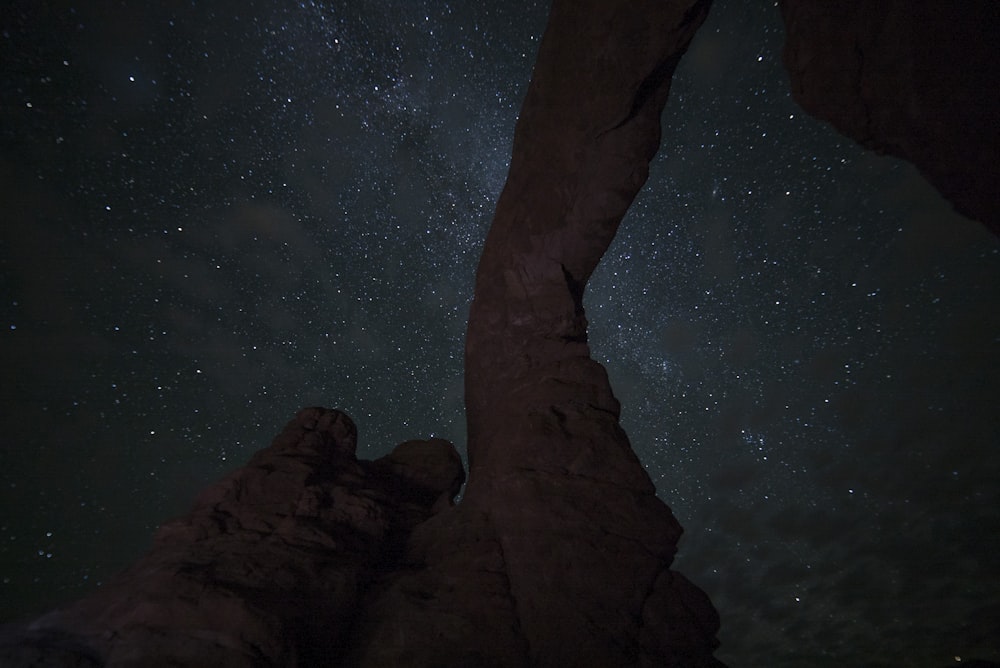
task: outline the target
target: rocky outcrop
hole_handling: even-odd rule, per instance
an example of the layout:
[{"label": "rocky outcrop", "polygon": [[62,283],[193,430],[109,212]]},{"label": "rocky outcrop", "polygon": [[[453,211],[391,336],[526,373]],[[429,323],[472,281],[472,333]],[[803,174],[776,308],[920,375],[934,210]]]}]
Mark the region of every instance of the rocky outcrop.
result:
[{"label": "rocky outcrop", "polygon": [[406,555],[412,570],[393,573],[363,622],[361,664],[514,666],[597,665],[712,666],[718,617],[703,593],[669,568],[681,529],[636,458],[618,421],[619,408],[602,367],[590,358],[582,297],[588,280],[647,175],[648,163],[659,145],[661,114],[674,68],[707,11],[707,2],[555,1],[516,131],[510,170],[479,265],[466,342],[466,399],[470,477],[462,503],[415,529]]},{"label": "rocky outcrop", "polygon": [[149,554],[95,596],[9,634],[0,656],[19,666],[43,654],[52,665],[107,665],[320,666],[630,666],[713,667],[719,617],[703,592],[670,568],[682,528],[656,493],[619,423],[619,407],[602,366],[590,358],[583,301],[585,286],[642,184],[660,140],[660,119],[674,68],[708,10],[707,0],[555,0],[516,132],[510,171],[479,265],[465,348],[470,478],[460,505],[450,505],[462,479],[461,465],[451,445],[441,441],[407,442],[377,463],[354,458],[355,428],[343,413],[307,408],[249,464],[204,493],[190,514],[161,528]]},{"label": "rocky outcrop", "polygon": [[908,160],[962,213],[1000,234],[1000,172],[997,158],[1000,154],[1000,37],[1000,6],[993,0],[974,0],[952,3],[929,0],[905,0],[828,2],[824,0],[780,0],[786,31],[784,60],[790,76],[793,97],[803,109],[864,146]]},{"label": "rocky outcrop", "polygon": [[355,614],[366,587],[385,569],[394,567],[413,527],[450,505],[465,478],[460,456],[450,444],[440,439],[406,442],[375,463],[355,459],[356,429],[349,417],[338,411],[310,407],[299,412],[269,447],[256,453],[249,463],[203,492],[188,515],[160,526],[148,554],[89,598],[23,626],[7,628],[0,638],[0,666],[321,666],[342,655],[353,640]]}]

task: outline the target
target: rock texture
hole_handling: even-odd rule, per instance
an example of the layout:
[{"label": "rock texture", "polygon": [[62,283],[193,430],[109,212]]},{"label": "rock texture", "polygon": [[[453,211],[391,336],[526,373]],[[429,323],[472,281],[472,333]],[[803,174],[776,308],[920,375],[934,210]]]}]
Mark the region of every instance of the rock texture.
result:
[{"label": "rock texture", "polygon": [[618,421],[619,409],[603,368],[590,358],[582,299],[585,286],[647,174],[648,163],[659,145],[661,114],[674,68],[707,11],[707,2],[556,0],[516,130],[510,170],[479,265],[466,342],[466,398],[470,479],[461,504],[415,529],[406,555],[412,569],[388,577],[377,604],[365,609],[360,662],[380,665],[573,666],[712,666],[718,617],[703,592],[669,569],[681,529],[636,458]]},{"label": "rock texture", "polygon": [[942,2],[935,0],[900,0],[870,1],[780,0],[787,33],[784,58],[790,77],[793,97],[809,114],[831,123],[839,131],[867,147],[909,160],[962,213],[1000,234],[1000,122],[1000,5],[993,0]]},{"label": "rock texture", "polygon": [[707,0],[555,0],[516,132],[510,171],[480,262],[467,335],[466,377],[470,478],[460,505],[450,505],[463,477],[456,451],[443,441],[407,442],[376,463],[355,460],[355,427],[343,413],[308,408],[247,465],[204,493],[190,514],[160,528],[151,552],[95,596],[7,634],[0,657],[17,666],[42,657],[48,665],[377,666],[626,666],[721,667],[712,656],[719,617],[703,592],[670,568],[681,529],[638,461],[618,421],[619,408],[603,368],[590,358],[582,299],[586,284],[647,175],[648,164],[660,144],[660,119],[674,68],[709,8]]},{"label": "rock texture", "polygon": [[449,505],[465,478],[460,456],[446,440],[408,441],[375,463],[355,459],[356,429],[349,417],[338,411],[309,407],[299,412],[269,447],[256,453],[249,463],[202,493],[190,514],[160,526],[149,553],[91,597],[21,627],[10,627],[0,634],[0,666],[332,666],[353,640],[355,613],[367,585],[384,569],[393,568],[413,527]]}]

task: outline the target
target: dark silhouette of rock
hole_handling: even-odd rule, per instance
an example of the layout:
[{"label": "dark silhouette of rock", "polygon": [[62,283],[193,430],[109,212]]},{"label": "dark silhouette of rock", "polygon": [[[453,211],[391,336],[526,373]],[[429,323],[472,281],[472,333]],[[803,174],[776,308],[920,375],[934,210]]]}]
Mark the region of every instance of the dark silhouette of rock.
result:
[{"label": "dark silhouette of rock", "polygon": [[648,163],[659,146],[661,114],[674,68],[707,11],[707,2],[555,1],[516,131],[510,170],[479,265],[466,342],[466,398],[470,478],[461,504],[415,529],[405,556],[412,568],[391,573],[364,614],[358,658],[361,664],[514,666],[597,665],[712,666],[718,617],[703,593],[669,568],[682,530],[655,490],[618,423],[619,408],[602,366],[590,359],[582,298],[585,286],[647,174]]},{"label": "dark silhouette of rock", "polygon": [[465,478],[460,456],[446,440],[408,441],[375,463],[355,459],[356,429],[349,417],[338,411],[309,407],[299,412],[269,447],[256,453],[249,463],[204,491],[189,514],[160,526],[149,553],[91,597],[0,635],[0,665],[97,666],[301,666],[329,665],[351,641],[356,610],[365,587],[385,568],[393,568],[413,527],[450,504]]},{"label": "dark silhouette of rock", "polygon": [[463,480],[461,461],[445,441],[409,441],[375,463],[355,459],[355,425],[343,413],[315,408],[302,410],[270,447],[201,495],[191,513],[160,528],[147,555],[92,597],[5,633],[0,642],[0,659],[9,664],[148,666],[167,665],[258,666],[628,666],[713,667],[719,618],[704,592],[670,568],[682,528],[662,501],[619,425],[619,407],[602,366],[590,358],[582,299],[585,286],[642,184],[660,141],[660,119],[674,68],[708,10],[708,1],[555,0],[516,132],[510,171],[479,265],[465,348],[470,478],[460,505],[450,504]]},{"label": "dark silhouette of rock", "polygon": [[824,0],[780,0],[787,32],[784,59],[791,78],[792,96],[803,109],[864,146],[908,160],[962,213],[1000,234],[1000,170],[997,158],[1000,153],[1000,7],[994,0],[971,0],[951,3],[932,0],[905,0],[828,2]]}]

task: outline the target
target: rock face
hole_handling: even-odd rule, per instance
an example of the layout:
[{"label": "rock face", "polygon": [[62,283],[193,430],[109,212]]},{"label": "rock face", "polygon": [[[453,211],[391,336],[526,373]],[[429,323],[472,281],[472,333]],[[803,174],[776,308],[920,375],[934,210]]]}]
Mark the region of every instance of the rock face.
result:
[{"label": "rock face", "polygon": [[994,0],[974,0],[952,3],[929,0],[905,0],[828,2],[824,0],[780,0],[787,33],[784,58],[790,77],[793,97],[809,114],[831,123],[839,131],[866,147],[909,160],[962,213],[1000,234],[1000,173],[997,158],[1000,152],[1000,8]]},{"label": "rock face", "polygon": [[349,417],[338,411],[310,407],[299,412],[269,447],[256,453],[249,463],[203,492],[188,515],[160,526],[149,553],[91,597],[0,636],[0,666],[98,666],[326,666],[352,642],[355,614],[365,587],[385,568],[393,568],[413,527],[449,505],[465,478],[459,453],[445,440],[408,441],[375,463],[355,459],[356,429]]},{"label": "rock face", "polygon": [[0,660],[8,664],[148,666],[165,665],[262,666],[722,666],[712,655],[720,620],[704,593],[670,567],[682,529],[656,493],[619,423],[619,407],[602,366],[590,359],[582,298],[586,284],[641,185],[660,142],[660,119],[674,68],[708,10],[707,0],[555,0],[516,132],[510,171],[478,270],[465,350],[470,479],[460,505],[450,504],[464,478],[460,460],[449,443],[411,440],[375,463],[355,459],[355,427],[343,413],[314,408],[301,411],[271,446],[201,496],[191,514],[161,527],[149,553],[97,595],[0,637]]},{"label": "rock face", "polygon": [[618,421],[619,409],[603,368],[590,358],[582,299],[585,286],[647,174],[648,163],[659,145],[661,114],[674,68],[707,11],[707,2],[608,2],[604,0],[556,0],[516,130],[510,170],[479,265],[466,342],[466,398],[470,479],[461,504],[415,529],[406,556],[412,570],[392,573],[362,623],[360,663],[381,665],[572,666],[712,666],[718,617],[703,593],[669,568],[681,529],[636,458]]}]

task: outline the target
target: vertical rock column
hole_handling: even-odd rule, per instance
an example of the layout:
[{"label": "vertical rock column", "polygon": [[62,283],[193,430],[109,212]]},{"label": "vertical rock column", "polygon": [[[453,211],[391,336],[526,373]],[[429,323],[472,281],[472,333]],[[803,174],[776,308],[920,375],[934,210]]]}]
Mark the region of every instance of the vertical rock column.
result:
[{"label": "vertical rock column", "polygon": [[[466,387],[470,472],[466,501],[486,507],[502,550],[520,628],[526,638],[530,662],[539,665],[627,664],[645,658],[659,665],[673,661],[695,665],[710,655],[717,622],[705,597],[668,572],[681,528],[656,492],[618,423],[619,407],[602,366],[590,358],[582,299],[585,285],[615,235],[619,223],[648,175],[648,164],[659,147],[661,114],[675,67],[707,12],[708,2],[567,2],[555,1],[516,131],[510,170],[479,265],[466,343]],[[686,597],[696,598],[702,614],[669,621],[671,601]],[[685,624],[685,634],[669,637]]]},{"label": "vertical rock column", "polygon": [[648,174],[648,165],[660,143],[660,119],[674,68],[709,8],[706,1],[555,0],[516,130],[511,165],[478,269],[466,343],[466,395],[470,480],[460,505],[417,528],[410,543],[411,573],[398,573],[369,609],[362,664],[597,666],[712,666],[718,618],[706,595],[669,568],[682,529],[656,493],[619,423],[619,407],[602,366],[590,358],[582,299],[585,286]]}]

